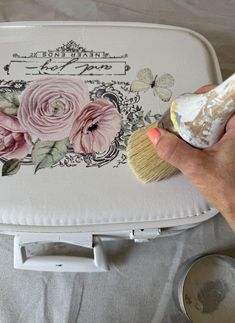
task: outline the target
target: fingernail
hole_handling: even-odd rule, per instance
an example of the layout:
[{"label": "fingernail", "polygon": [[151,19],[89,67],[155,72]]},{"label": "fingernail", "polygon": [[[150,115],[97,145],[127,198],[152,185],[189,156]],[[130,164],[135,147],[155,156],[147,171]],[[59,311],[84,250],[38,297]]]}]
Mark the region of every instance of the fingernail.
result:
[{"label": "fingernail", "polygon": [[149,138],[154,145],[156,145],[161,135],[159,130],[155,128],[152,128],[148,130],[147,134]]}]

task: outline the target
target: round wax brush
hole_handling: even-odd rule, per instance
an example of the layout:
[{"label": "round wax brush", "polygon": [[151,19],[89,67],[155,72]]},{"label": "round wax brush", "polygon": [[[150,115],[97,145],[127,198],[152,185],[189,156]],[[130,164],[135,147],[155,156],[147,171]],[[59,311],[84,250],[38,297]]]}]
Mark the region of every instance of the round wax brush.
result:
[{"label": "round wax brush", "polygon": [[216,143],[221,137],[224,131],[225,126],[228,120],[235,111],[235,74],[221,84],[207,93],[199,94],[185,94],[178,97],[172,102],[170,107],[162,117],[161,119],[150,125],[140,129],[133,133],[128,141],[127,152],[127,156],[129,165],[138,179],[145,183],[157,181],[170,176],[178,170],[166,162],[160,159],[153,144],[152,144],[147,136],[147,131],[151,128],[158,127],[166,129],[182,138],[184,141],[197,148],[204,148],[209,147]]}]

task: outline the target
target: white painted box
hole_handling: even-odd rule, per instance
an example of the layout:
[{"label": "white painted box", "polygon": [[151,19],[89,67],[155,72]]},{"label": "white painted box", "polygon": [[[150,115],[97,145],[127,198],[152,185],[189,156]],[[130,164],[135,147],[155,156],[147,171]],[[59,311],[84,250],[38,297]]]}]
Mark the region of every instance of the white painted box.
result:
[{"label": "white painted box", "polygon": [[[2,231],[10,233],[28,232],[42,236],[47,233],[54,234],[59,233],[86,232],[90,238],[95,234],[102,236],[111,235],[142,240],[159,236],[160,229],[167,228],[181,229],[189,227],[208,219],[217,213],[181,173],[161,182],[145,185],[137,181],[128,167],[125,151],[128,139],[133,131],[154,121],[161,116],[168,107],[172,99],[185,92],[192,92],[204,84],[222,82],[221,74],[217,58],[211,45],[204,37],[190,30],[177,27],[140,23],[78,22],[23,22],[0,24],[0,42],[1,46],[0,59],[0,102],[2,122],[2,149],[1,153],[2,170],[0,202],[0,220]],[[140,84],[140,90],[136,93],[131,86],[137,80]],[[142,70],[148,68],[148,78],[144,80]],[[6,136],[14,141],[4,142]],[[163,79],[167,83],[162,90]]]}]

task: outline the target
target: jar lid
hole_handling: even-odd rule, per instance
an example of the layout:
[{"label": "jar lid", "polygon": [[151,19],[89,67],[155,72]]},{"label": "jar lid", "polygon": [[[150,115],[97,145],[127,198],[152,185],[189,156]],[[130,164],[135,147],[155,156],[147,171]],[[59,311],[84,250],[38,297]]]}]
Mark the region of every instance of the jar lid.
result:
[{"label": "jar lid", "polygon": [[208,255],[210,256],[205,256],[198,259],[193,263],[183,279],[179,288],[181,307],[190,320],[194,323],[219,323],[223,322],[230,323],[234,323],[235,281],[235,260],[230,257],[219,255]]}]

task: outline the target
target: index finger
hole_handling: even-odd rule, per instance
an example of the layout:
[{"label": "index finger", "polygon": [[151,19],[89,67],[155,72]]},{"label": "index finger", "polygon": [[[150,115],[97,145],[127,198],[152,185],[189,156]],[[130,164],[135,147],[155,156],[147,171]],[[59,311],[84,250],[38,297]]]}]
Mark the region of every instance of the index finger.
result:
[{"label": "index finger", "polygon": [[206,85],[205,85],[201,87],[195,91],[195,94],[202,94],[208,92],[217,86],[214,84],[208,84]]},{"label": "index finger", "polygon": [[235,112],[228,121],[226,125],[226,131],[230,130],[231,129],[235,129]]}]

